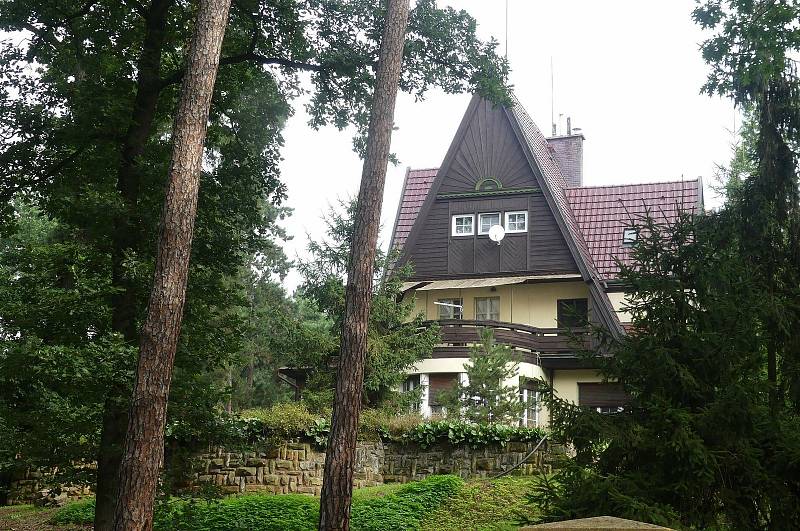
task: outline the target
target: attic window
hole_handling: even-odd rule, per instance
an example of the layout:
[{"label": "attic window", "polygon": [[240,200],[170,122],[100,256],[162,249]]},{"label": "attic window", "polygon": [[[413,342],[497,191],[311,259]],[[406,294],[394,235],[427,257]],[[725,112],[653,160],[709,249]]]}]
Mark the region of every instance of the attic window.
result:
[{"label": "attic window", "polygon": [[507,233],[518,233],[527,231],[527,211],[520,211],[518,212],[505,212],[505,228]]},{"label": "attic window", "polygon": [[623,240],[622,242],[624,247],[631,247],[637,240],[638,236],[638,232],[636,228],[625,228],[623,232]]},{"label": "attic window", "polygon": [[496,213],[483,213],[479,214],[479,227],[478,234],[483,235],[488,234],[491,227],[495,225],[499,225],[501,217],[500,212]]},{"label": "attic window", "polygon": [[452,236],[472,236],[474,233],[474,216],[470,214],[468,215],[455,215],[452,219]]}]

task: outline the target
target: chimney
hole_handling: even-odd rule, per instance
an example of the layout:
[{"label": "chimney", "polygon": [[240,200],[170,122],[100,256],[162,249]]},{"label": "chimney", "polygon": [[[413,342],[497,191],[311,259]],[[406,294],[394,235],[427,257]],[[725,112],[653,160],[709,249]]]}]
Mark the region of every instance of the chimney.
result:
[{"label": "chimney", "polygon": [[550,151],[560,168],[561,172],[565,179],[568,187],[580,187],[583,183],[583,142],[585,139],[580,129],[576,128],[572,131],[570,121],[568,118],[568,131],[570,134],[558,136],[554,136],[547,139]]}]

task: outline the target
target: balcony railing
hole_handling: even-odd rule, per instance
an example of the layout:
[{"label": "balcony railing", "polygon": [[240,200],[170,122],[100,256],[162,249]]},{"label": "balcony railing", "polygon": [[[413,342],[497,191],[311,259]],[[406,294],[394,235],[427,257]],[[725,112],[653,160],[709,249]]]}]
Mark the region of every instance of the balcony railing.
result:
[{"label": "balcony railing", "polygon": [[575,358],[576,352],[591,349],[591,337],[587,328],[542,328],[506,322],[450,319],[451,320],[428,321],[428,323],[438,323],[440,327],[440,342],[434,349],[432,356],[436,358],[469,357],[470,346],[480,342],[479,331],[483,328],[492,328],[496,342],[509,346],[519,354],[520,360],[538,364],[542,358]]}]

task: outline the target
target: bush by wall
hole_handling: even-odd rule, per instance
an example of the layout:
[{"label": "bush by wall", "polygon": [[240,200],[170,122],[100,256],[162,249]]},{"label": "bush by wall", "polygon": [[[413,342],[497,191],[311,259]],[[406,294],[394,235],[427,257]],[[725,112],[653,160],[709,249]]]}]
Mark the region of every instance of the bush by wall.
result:
[{"label": "bush by wall", "polygon": [[[268,531],[316,531],[319,517],[319,499],[306,496],[289,494],[280,496],[244,495],[216,501],[179,500],[157,505],[154,527],[157,531],[238,531],[244,529],[256,529]],[[351,517],[351,528],[355,531],[413,530],[418,529],[423,518],[457,493],[464,485],[463,479],[453,476],[434,476],[425,480],[405,485],[383,496],[366,499],[356,497],[353,502]],[[94,500],[70,504],[59,510],[52,520],[53,523],[82,525],[91,524],[94,516]]]},{"label": "bush by wall", "polygon": [[[302,404],[286,403],[267,408],[246,411],[238,415],[223,415],[219,417],[216,426],[209,426],[206,434],[197,433],[186,426],[175,424],[168,426],[167,437],[181,446],[216,445],[229,447],[262,443],[267,446],[289,439],[297,439],[313,443],[320,448],[324,448],[330,429],[330,419],[312,414]],[[543,429],[492,424],[488,425],[476,424],[460,421],[429,421],[416,414],[399,415],[389,412],[369,409],[361,412],[359,434],[361,440],[406,442],[428,447],[438,443],[465,444],[475,447],[508,442],[529,442],[541,440],[545,433]]]}]

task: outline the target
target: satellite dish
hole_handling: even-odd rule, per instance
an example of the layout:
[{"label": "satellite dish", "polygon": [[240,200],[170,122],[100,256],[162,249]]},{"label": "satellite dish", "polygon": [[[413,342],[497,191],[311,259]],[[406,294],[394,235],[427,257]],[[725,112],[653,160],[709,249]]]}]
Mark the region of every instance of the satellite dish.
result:
[{"label": "satellite dish", "polygon": [[505,230],[502,225],[497,224],[490,227],[488,234],[490,239],[500,245],[500,243],[503,239],[505,235]]}]

